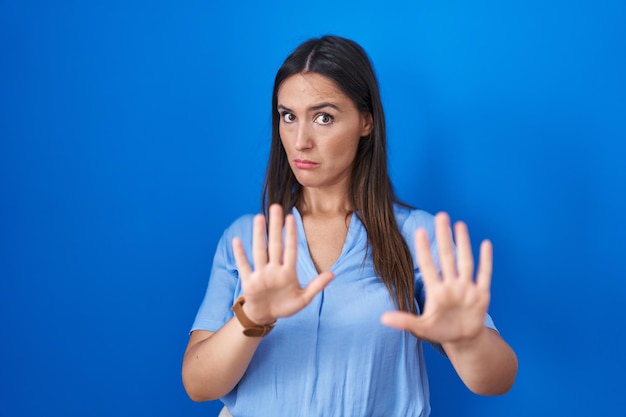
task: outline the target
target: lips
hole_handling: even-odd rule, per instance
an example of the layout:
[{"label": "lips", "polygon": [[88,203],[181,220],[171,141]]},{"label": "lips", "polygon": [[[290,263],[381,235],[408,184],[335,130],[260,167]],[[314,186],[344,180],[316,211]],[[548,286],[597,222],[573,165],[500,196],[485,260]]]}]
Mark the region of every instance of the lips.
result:
[{"label": "lips", "polygon": [[314,162],[309,160],[296,159],[294,160],[294,164],[297,168],[306,170],[309,169],[313,169],[319,166],[319,163]]}]

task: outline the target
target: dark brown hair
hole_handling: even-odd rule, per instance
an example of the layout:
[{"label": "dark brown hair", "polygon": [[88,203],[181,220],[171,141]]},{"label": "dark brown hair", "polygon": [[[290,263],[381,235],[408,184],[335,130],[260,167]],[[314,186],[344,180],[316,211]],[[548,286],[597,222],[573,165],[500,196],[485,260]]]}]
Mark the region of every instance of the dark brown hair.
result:
[{"label": "dark brown hair", "polygon": [[336,36],[325,36],[304,42],[286,59],[276,74],[272,99],[272,141],[262,197],[262,206],[266,216],[269,205],[279,203],[287,213],[300,202],[302,187],[297,181],[289,165],[279,132],[280,118],[277,109],[277,94],[283,81],[294,74],[311,72],[323,75],[334,81],[353,102],[361,112],[369,112],[373,119],[373,128],[369,136],[360,139],[351,175],[350,198],[356,214],[366,230],[375,270],[386,286],[400,311],[415,311],[413,261],[408,247],[399,230],[394,213],[393,204],[402,204],[396,197],[388,174],[385,118],[377,80],[371,63],[365,51],[356,42]]}]

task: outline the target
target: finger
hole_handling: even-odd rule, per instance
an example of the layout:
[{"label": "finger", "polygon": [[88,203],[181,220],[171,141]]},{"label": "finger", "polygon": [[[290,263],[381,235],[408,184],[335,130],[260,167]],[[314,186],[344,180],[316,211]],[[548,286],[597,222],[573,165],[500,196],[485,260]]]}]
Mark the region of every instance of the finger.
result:
[{"label": "finger", "polygon": [[283,224],[283,216],[282,207],[277,204],[272,204],[269,209],[269,225],[268,248],[269,261],[275,263],[281,263],[283,252],[282,234]]},{"label": "finger", "polygon": [[457,222],[455,225],[455,238],[457,245],[457,261],[459,277],[460,278],[471,281],[473,279],[474,265],[471,243],[468,230],[466,224],[463,222]]},{"label": "finger", "polygon": [[484,240],[481,244],[480,248],[479,263],[476,280],[478,287],[484,290],[489,291],[491,283],[492,276],[493,262],[493,250],[492,243],[488,240]]},{"label": "finger", "polygon": [[243,280],[247,279],[252,272],[242,243],[239,238],[234,238],[232,241],[232,246],[236,264],[239,271],[240,276]]},{"label": "finger", "polygon": [[305,301],[305,305],[308,305],[315,296],[320,292],[331,282],[335,275],[331,272],[327,271],[320,274],[309,283],[305,288],[302,296]]},{"label": "finger", "polygon": [[425,229],[421,228],[415,232],[415,245],[417,253],[417,259],[419,268],[422,276],[422,280],[427,288],[439,282],[439,274],[430,249],[430,245],[427,234]]},{"label": "finger", "polygon": [[284,257],[283,262],[285,266],[292,267],[296,267],[297,257],[297,229],[295,219],[293,215],[287,215],[285,221],[285,244]]},{"label": "finger", "polygon": [[423,319],[420,317],[406,312],[392,311],[384,313],[381,317],[381,323],[387,326],[402,330],[408,331],[418,337],[423,338],[422,335],[426,332],[424,331],[425,325]]},{"label": "finger", "polygon": [[438,250],[440,266],[443,279],[451,279],[457,277],[456,265],[456,261],[453,248],[452,237],[450,226],[450,219],[447,213],[437,213],[435,217],[435,230],[436,242]]},{"label": "finger", "polygon": [[255,270],[256,269],[267,264],[266,230],[266,221],[263,215],[260,214],[255,216],[253,224],[253,232],[252,255]]}]

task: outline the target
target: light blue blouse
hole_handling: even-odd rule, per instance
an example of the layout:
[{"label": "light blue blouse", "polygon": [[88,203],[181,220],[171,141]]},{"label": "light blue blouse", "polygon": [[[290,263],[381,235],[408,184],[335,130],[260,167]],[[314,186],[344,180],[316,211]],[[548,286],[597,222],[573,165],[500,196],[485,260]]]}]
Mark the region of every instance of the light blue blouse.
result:
[{"label": "light blue blouse", "polygon": [[[351,417],[380,416],[391,417],[428,416],[430,412],[428,384],[423,352],[423,342],[408,333],[384,326],[380,322],[381,314],[396,309],[387,289],[374,271],[371,255],[366,257],[367,235],[362,223],[353,214],[341,255],[331,269],[336,277],[307,307],[292,317],[280,319],[273,331],[262,340],[242,380],[222,401],[234,417],[297,416]],[[232,318],[231,305],[242,292],[231,245],[232,237],[242,238],[249,260],[251,252],[253,216],[249,215],[236,220],[225,232],[218,245],[206,294],[191,330],[216,331]],[[423,211],[396,206],[395,213],[401,231],[415,259],[413,236],[416,229],[423,226],[428,232],[436,262],[433,216]],[[300,214],[294,209],[298,233],[298,277],[303,287],[317,275],[308,248]],[[415,267],[416,299],[423,306],[424,294],[420,271]],[[486,325],[494,328],[491,318],[487,316]]]}]

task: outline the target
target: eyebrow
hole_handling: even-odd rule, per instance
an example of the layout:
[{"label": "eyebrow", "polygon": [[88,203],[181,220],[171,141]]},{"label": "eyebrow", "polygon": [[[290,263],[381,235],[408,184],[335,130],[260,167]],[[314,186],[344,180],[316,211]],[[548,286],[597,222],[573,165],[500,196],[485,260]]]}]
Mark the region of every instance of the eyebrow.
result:
[{"label": "eyebrow", "polygon": [[[330,102],[324,102],[319,104],[309,107],[308,111],[316,111],[328,107],[332,108],[338,111],[340,111],[339,107],[336,105]],[[282,110],[293,113],[293,110],[289,109],[289,108],[281,104],[277,106],[279,110]]]}]

